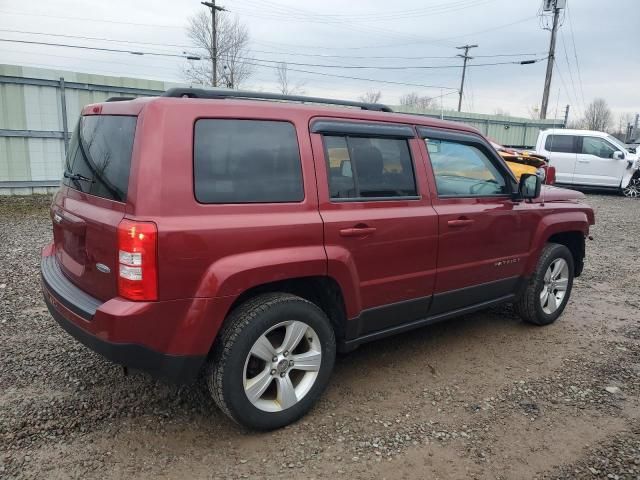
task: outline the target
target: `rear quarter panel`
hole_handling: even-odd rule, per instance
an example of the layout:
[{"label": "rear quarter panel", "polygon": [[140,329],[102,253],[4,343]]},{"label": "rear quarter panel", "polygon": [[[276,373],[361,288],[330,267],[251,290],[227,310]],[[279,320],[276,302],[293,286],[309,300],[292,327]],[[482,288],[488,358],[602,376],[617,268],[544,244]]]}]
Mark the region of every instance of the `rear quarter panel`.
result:
[{"label": "rear quarter panel", "polygon": [[[246,109],[241,106],[221,106],[219,101],[203,100],[161,99],[147,105],[138,126],[144,138],[144,147],[133,168],[130,190],[130,204],[136,219],[156,221],[159,234],[159,295],[161,300],[200,297],[234,297],[253,286],[286,278],[326,274],[326,257],[323,246],[322,222],[318,212],[315,175],[307,127],[308,116],[302,112],[284,115],[273,109]],[[305,199],[298,203],[245,204],[200,204],[194,194],[193,139],[195,122],[200,118],[245,118],[288,121],[295,125],[301,154]]]}]

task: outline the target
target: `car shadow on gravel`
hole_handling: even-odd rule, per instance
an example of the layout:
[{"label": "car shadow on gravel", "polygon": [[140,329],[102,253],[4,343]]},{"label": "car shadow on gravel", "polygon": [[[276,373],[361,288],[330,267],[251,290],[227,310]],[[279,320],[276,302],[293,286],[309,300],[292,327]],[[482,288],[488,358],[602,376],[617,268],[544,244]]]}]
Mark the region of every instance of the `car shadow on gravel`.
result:
[{"label": "car shadow on gravel", "polygon": [[[32,361],[48,366],[45,371],[34,369],[29,379],[38,398],[18,402],[13,408],[14,417],[4,419],[5,428],[19,438],[21,431],[44,438],[83,434],[100,429],[116,420],[157,419],[159,425],[168,422],[189,426],[195,433],[199,430],[227,437],[250,432],[235,424],[219,411],[202,385],[174,386],[153,379],[145,373],[134,371],[125,376],[122,368],[107,361],[59,332],[60,338],[56,335],[45,340],[51,348],[36,349],[40,352]],[[456,350],[461,348],[459,344],[470,339],[499,337],[507,332],[526,329],[512,314],[507,306],[428,326],[390,338],[364,345],[353,352],[339,357],[334,378],[327,394],[328,398],[333,397],[332,390],[344,388],[351,389],[352,380],[367,372],[372,373],[381,368],[393,367],[401,371],[407,369],[416,357],[428,359],[432,349]],[[313,421],[315,417],[327,414],[333,402],[323,402],[310,413],[306,420]],[[10,368],[2,375],[4,379],[17,387],[28,388],[19,378],[11,379]],[[32,363],[21,357],[23,372]],[[47,397],[46,408],[41,408],[43,397]],[[32,379],[43,376],[34,384]],[[385,389],[384,383],[377,387]],[[38,443],[33,436],[32,443]]]},{"label": "car shadow on gravel", "polygon": [[429,351],[424,349],[436,345],[443,348],[448,348],[459,342],[465,342],[472,338],[497,336],[516,330],[536,330],[536,328],[523,322],[515,313],[510,305],[503,305],[439,322],[364,344],[352,352],[341,355],[341,359],[336,366],[337,371],[350,368],[352,364],[370,364],[371,360],[383,356],[396,354],[396,362],[406,358],[407,351],[414,353],[418,351],[422,354],[428,355]]}]

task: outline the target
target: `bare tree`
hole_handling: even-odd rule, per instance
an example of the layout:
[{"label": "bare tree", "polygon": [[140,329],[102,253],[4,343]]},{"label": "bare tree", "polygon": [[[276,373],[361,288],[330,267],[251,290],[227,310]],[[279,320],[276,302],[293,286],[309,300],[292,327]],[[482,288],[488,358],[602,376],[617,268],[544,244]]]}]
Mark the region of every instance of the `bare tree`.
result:
[{"label": "bare tree", "polygon": [[299,95],[304,93],[304,90],[302,89],[303,83],[298,81],[296,84],[292,84],[288,74],[288,67],[287,63],[283,62],[279,63],[276,69],[276,77],[278,84],[278,90],[284,95]]},{"label": "bare tree", "polygon": [[534,120],[538,120],[540,117],[540,108],[538,105],[534,105],[527,108],[527,113],[530,119]]},{"label": "bare tree", "polygon": [[[249,42],[249,33],[247,27],[235,17],[230,17],[221,12],[216,15],[217,54],[216,58],[218,83],[229,88],[237,88],[250,77],[253,71],[253,66],[247,61]],[[201,11],[189,18],[187,30],[188,36],[195,49],[194,55],[199,55],[203,60],[190,62],[184,72],[186,78],[192,82],[207,85],[213,85],[213,75],[212,62],[213,52],[211,24],[211,18],[207,11]]]},{"label": "bare tree", "polygon": [[617,125],[611,128],[611,134],[624,141],[626,140],[628,130],[630,125],[633,124],[634,118],[633,114],[627,112],[623,112],[618,115],[617,121]]},{"label": "bare tree", "polygon": [[610,125],[612,118],[612,114],[605,100],[601,98],[597,98],[587,106],[584,116],[584,127],[590,130],[605,131]]},{"label": "bare tree", "polygon": [[411,92],[403,95],[400,98],[400,105],[414,109],[419,110],[426,110],[436,107],[435,102],[432,97],[422,96],[415,92]]},{"label": "bare tree", "polygon": [[583,118],[579,118],[581,119],[570,120],[566,126],[566,128],[571,129],[576,129],[580,130],[581,129],[585,129],[585,121]]},{"label": "bare tree", "polygon": [[370,90],[359,97],[360,101],[367,103],[377,103],[380,101],[381,97],[382,96],[380,91],[378,91]]}]

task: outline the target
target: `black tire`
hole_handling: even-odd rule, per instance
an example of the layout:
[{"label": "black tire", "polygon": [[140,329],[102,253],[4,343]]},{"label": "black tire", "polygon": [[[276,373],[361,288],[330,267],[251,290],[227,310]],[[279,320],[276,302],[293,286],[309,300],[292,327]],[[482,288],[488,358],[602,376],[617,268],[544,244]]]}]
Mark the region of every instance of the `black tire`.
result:
[{"label": "black tire", "polygon": [[[568,248],[564,245],[552,243],[549,243],[543,248],[534,273],[529,280],[524,290],[514,304],[515,310],[525,322],[541,326],[550,324],[557,320],[564,310],[569,300],[573,284],[575,269],[573,256]],[[558,258],[562,258],[567,262],[569,272],[566,292],[562,302],[554,312],[549,314],[544,311],[541,303],[540,298],[544,285],[544,276],[551,263]]]},{"label": "black tire", "polygon": [[[297,420],[309,411],[326,388],[334,365],[336,349],[334,332],[329,320],[322,310],[314,304],[302,298],[286,293],[268,293],[259,295],[241,304],[231,312],[218,336],[205,374],[210,393],[218,407],[234,421],[249,428],[259,430],[273,430],[289,424]],[[250,402],[244,390],[244,370],[247,357],[256,340],[271,328],[285,320],[297,319],[304,322],[314,330],[320,342],[322,357],[318,374],[313,385],[306,395],[289,408],[276,412],[268,412],[260,409]]]},{"label": "black tire", "polygon": [[636,172],[630,180],[628,186],[620,189],[620,194],[628,198],[640,198],[640,173]]}]

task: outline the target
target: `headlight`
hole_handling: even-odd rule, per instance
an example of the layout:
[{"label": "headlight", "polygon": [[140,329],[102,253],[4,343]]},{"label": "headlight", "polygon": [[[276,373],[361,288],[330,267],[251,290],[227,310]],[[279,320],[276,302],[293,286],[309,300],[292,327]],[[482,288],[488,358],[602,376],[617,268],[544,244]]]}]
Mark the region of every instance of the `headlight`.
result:
[{"label": "headlight", "polygon": [[536,170],[536,174],[540,179],[543,184],[546,178],[546,169],[540,167]]}]

